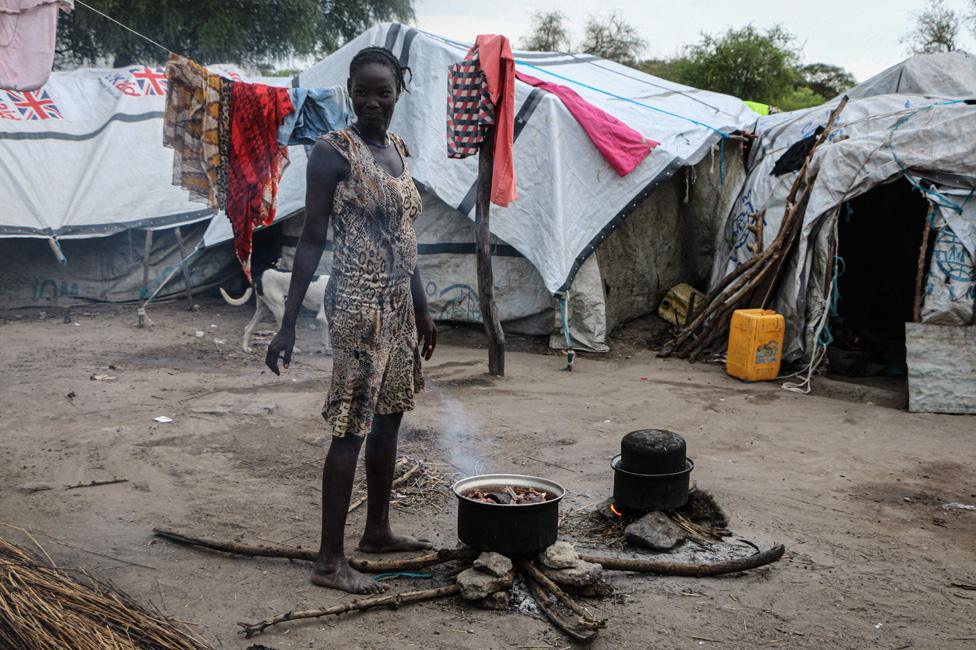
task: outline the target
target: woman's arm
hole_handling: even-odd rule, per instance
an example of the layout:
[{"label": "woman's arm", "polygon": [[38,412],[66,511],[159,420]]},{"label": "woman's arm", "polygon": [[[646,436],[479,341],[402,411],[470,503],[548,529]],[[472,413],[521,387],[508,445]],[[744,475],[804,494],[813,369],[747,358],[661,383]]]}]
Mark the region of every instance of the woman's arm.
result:
[{"label": "woman's arm", "polygon": [[421,357],[425,360],[430,360],[435,350],[437,337],[437,328],[429,312],[426,294],[419,267],[414,270],[411,280],[411,290],[418,333],[418,339],[421,346]]},{"label": "woman's arm", "polygon": [[297,248],[281,328],[269,345],[266,357],[266,364],[275,374],[279,374],[278,363],[280,358],[286,370],[289,366],[295,342],[295,327],[299,310],[325,247],[328,226],[337,185],[349,172],[348,164],[333,147],[325,142],[319,141],[313,149],[309,157],[306,174],[306,190],[305,223]]}]

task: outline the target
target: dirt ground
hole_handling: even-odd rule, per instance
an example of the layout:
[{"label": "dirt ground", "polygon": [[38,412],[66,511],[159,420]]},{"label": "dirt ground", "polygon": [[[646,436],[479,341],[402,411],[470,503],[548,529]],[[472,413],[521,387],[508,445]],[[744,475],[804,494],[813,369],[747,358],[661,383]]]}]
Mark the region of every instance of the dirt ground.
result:
[{"label": "dirt ground", "polygon": [[[592,604],[611,619],[593,648],[976,648],[976,592],[955,585],[976,585],[976,512],[942,508],[950,501],[976,505],[976,418],[912,414],[876,402],[790,394],[774,384],[744,384],[727,378],[720,367],[657,359],[652,351],[622,339],[609,357],[580,356],[573,373],[562,372],[563,358],[546,353],[537,341],[513,341],[504,379],[490,379],[479,333],[444,327],[438,352],[426,369],[431,388],[405,420],[401,447],[444,472],[510,471],[551,477],[569,488],[563,513],[582,513],[611,493],[612,479],[608,464],[623,434],[642,427],[670,428],[683,434],[697,466],[692,477],[727,509],[734,532],[762,547],[784,542],[788,555],[776,565],[744,574],[702,580],[613,574],[616,597]],[[272,648],[564,648],[570,644],[543,620],[523,613],[477,611],[452,600],[281,626],[247,642],[237,632],[239,620],[253,622],[291,609],[332,605],[348,597],[310,585],[307,565],[276,560],[240,559],[178,547],[152,539],[153,526],[165,526],[224,538],[315,547],[318,539],[320,467],[329,441],[319,414],[332,360],[321,354],[302,354],[282,379],[262,368],[262,354],[240,352],[240,335],[253,307],[233,308],[209,299],[193,314],[181,302],[155,306],[149,311],[156,327],[138,330],[130,308],[77,308],[67,324],[59,311],[42,318],[36,310],[0,314],[0,454],[0,522],[29,529],[62,566],[84,567],[173,616],[190,621],[220,648],[245,648],[256,642]],[[424,504],[393,508],[394,526],[444,546],[456,545],[454,499],[445,491]],[[300,345],[311,352],[321,345],[311,319],[301,320]],[[351,516],[347,549],[354,548],[366,513],[362,508]],[[117,477],[128,483],[65,491],[67,485]],[[54,489],[27,494],[15,487],[40,481]],[[427,582],[400,579],[394,589],[422,588]],[[582,536],[579,545],[601,551],[601,539]],[[7,528],[0,534],[23,541]]]}]

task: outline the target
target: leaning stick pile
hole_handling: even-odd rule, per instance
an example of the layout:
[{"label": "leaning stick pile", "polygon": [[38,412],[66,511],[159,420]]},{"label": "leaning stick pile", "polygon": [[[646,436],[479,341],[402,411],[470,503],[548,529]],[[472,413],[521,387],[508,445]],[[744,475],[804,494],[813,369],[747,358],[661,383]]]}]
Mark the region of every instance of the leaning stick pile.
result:
[{"label": "leaning stick pile", "polygon": [[[786,211],[776,237],[768,248],[763,249],[761,243],[757,243],[755,255],[721,280],[706,296],[694,317],[690,315],[688,325],[661,350],[661,356],[673,356],[695,360],[713,348],[716,343],[723,340],[728,330],[732,314],[735,310],[755,306],[766,308],[775,294],[785,264],[794,249],[802,229],[805,212],[815,177],[807,171],[817,149],[826,141],[833,129],[836,119],[847,105],[846,95],[831,114],[825,128],[806,157],[786,200]],[[761,227],[755,232],[761,238]]]},{"label": "leaning stick pile", "polygon": [[55,566],[52,560],[37,557],[0,537],[0,647],[15,650],[119,650],[136,648],[150,650],[205,650],[214,647],[183,626],[147,609],[125,594],[84,574],[80,574],[80,580]]}]

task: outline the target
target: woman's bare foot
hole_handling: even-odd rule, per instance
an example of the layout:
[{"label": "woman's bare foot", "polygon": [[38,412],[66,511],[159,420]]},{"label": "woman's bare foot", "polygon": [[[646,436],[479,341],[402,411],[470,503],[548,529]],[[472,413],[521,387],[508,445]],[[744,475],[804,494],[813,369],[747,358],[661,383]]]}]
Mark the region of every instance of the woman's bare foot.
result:
[{"label": "woman's bare foot", "polygon": [[432,545],[429,541],[405,535],[396,535],[390,530],[378,533],[365,532],[359,543],[358,550],[367,553],[377,553],[410,551],[432,549]]},{"label": "woman's bare foot", "polygon": [[323,565],[317,562],[314,567],[310,582],[318,586],[336,589],[350,593],[359,594],[377,594],[387,590],[386,586],[363,574],[353,569],[346,560],[342,559],[333,567]]}]

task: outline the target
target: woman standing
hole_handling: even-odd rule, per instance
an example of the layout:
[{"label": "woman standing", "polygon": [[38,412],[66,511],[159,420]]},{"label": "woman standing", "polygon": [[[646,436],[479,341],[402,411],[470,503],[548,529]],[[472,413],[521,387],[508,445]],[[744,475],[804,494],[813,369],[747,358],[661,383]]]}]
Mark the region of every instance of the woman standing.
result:
[{"label": "woman standing", "polygon": [[358,455],[364,439],[368,497],[367,523],[358,549],[374,553],[430,548],[429,542],[392,533],[389,521],[389,500],[395,465],[398,432],[403,412],[414,408],[414,391],[422,389],[421,358],[429,361],[436,345],[436,328],[429,314],[423,283],[416,265],[417,247],[413,223],[421,211],[421,200],[405,162],[409,154],[401,138],[387,131],[398,99],[405,90],[405,70],[394,55],[384,48],[370,47],[359,52],[351,62],[347,85],[357,119],[352,127],[324,135],[314,147],[308,159],[305,224],[297,250],[282,328],[270,343],[265,362],[277,375],[279,359],[287,369],[295,342],[295,324],[300,306],[324,249],[329,221],[333,223],[335,249],[332,273],[326,289],[326,309],[334,351],[333,372],[330,390],[322,414],[332,427],[333,437],[324,466],[321,546],[311,582],[355,593],[377,593],[385,587],[350,567],[344,555],[343,536]]}]

